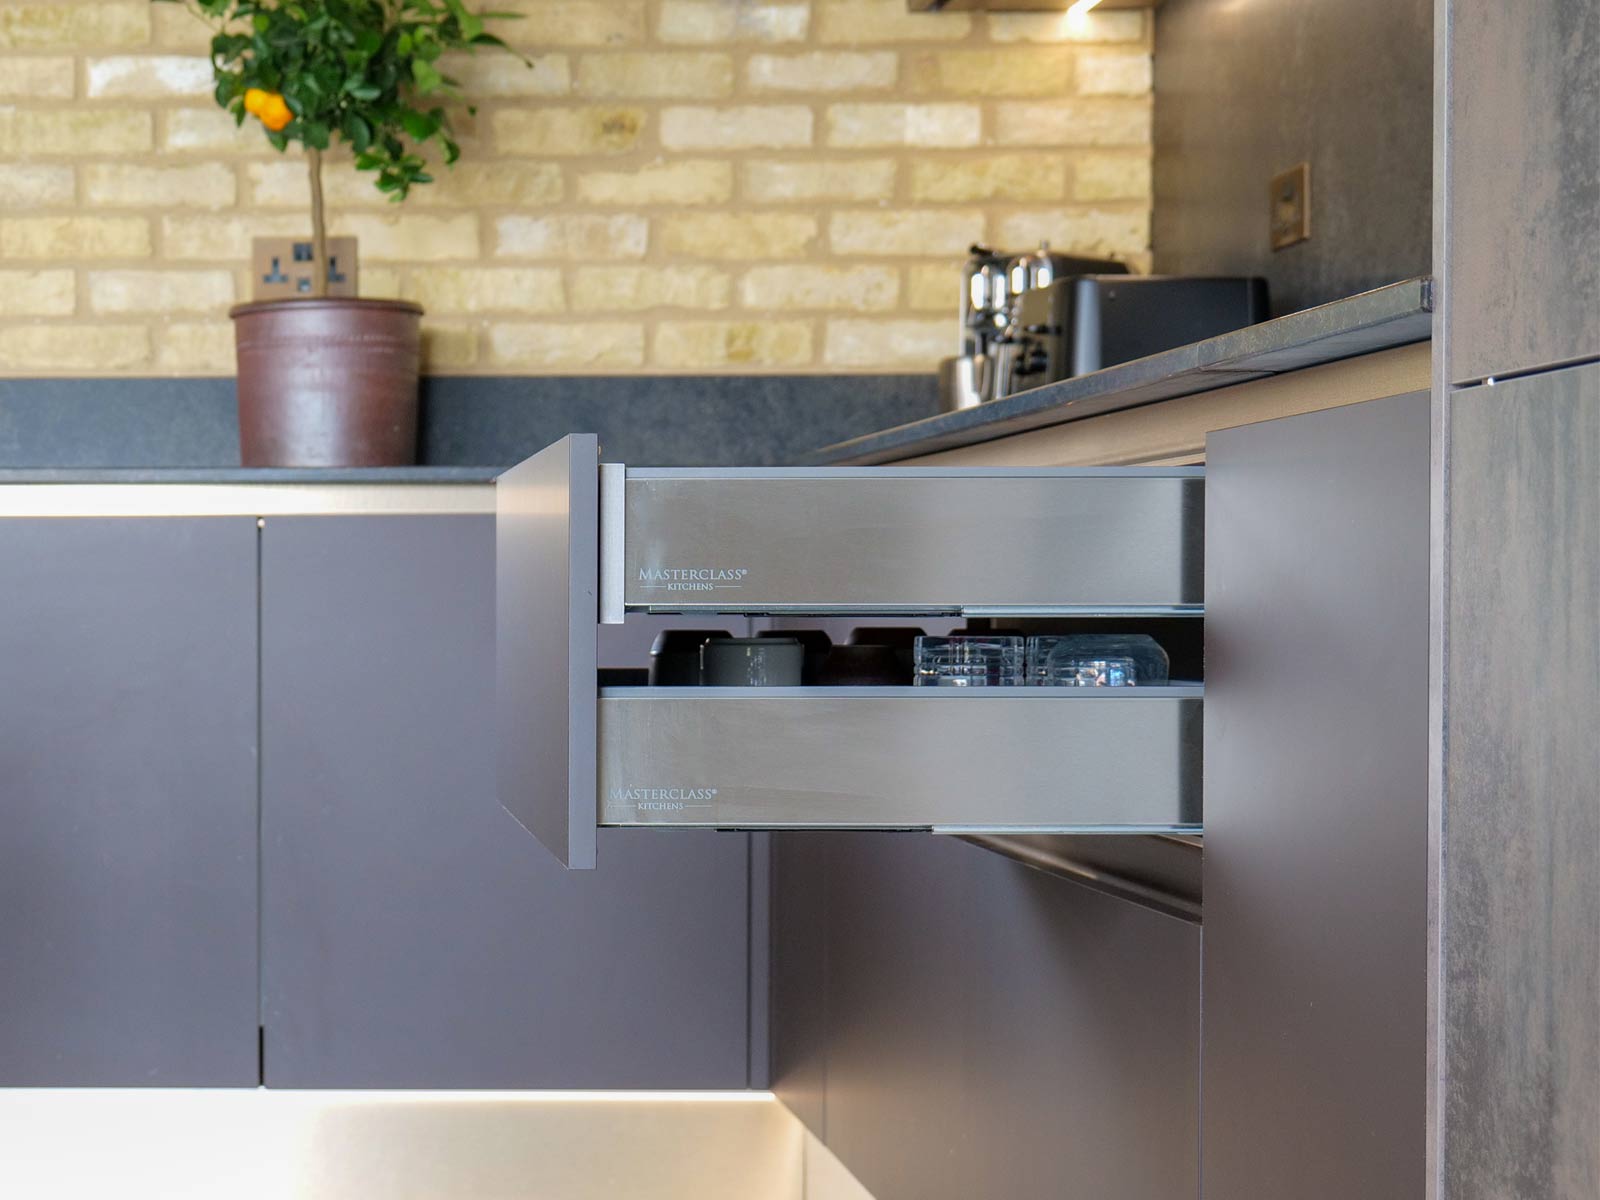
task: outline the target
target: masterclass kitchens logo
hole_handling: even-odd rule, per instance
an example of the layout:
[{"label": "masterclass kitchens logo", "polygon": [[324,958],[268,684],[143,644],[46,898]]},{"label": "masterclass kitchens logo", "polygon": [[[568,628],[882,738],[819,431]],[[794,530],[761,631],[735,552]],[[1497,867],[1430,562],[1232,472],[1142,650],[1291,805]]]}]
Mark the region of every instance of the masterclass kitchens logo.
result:
[{"label": "masterclass kitchens logo", "polygon": [[674,568],[640,567],[637,580],[645,590],[659,590],[673,592],[704,592],[741,588],[749,572],[746,568],[722,568],[700,567]]},{"label": "masterclass kitchens logo", "polygon": [[614,806],[634,809],[641,812],[679,812],[689,809],[710,808],[718,795],[718,788],[668,787],[613,787],[607,793],[608,803]]}]

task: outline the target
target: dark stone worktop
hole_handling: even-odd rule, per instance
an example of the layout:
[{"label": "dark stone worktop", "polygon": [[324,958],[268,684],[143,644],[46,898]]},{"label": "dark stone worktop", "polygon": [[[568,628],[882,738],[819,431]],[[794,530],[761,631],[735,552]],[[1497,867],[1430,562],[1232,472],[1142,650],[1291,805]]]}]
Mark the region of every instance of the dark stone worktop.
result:
[{"label": "dark stone worktop", "polygon": [[805,460],[809,465],[869,465],[896,461],[1188,395],[1430,339],[1434,290],[1430,278],[1415,278],[1090,374],[1040,387],[970,409],[946,413],[827,446]]}]

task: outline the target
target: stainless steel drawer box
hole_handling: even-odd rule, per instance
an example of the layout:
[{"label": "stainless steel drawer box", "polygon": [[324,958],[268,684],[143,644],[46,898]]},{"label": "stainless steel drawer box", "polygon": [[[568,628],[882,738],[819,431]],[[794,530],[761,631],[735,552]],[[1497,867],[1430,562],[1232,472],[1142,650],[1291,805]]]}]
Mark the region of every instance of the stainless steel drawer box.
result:
[{"label": "stainless steel drawer box", "polygon": [[1200,827],[1201,690],[1198,686],[1142,689],[938,688],[658,689],[607,689],[599,701],[599,811],[601,824],[741,828],[934,829],[951,832],[1194,832]]},{"label": "stainless steel drawer box", "polygon": [[1197,468],[1030,469],[1026,470],[895,468],[662,470],[607,467],[602,474],[603,613],[615,621],[626,610],[665,612],[1045,614],[1063,612],[1191,612],[1203,607],[1203,475]]},{"label": "stainless steel drawer box", "polygon": [[501,802],[566,865],[593,867],[599,825],[838,829],[929,829],[966,833],[1196,832],[1201,822],[1199,753],[1202,700],[1199,686],[1164,689],[597,689],[597,628],[634,612],[854,615],[1198,615],[1203,612],[1204,473],[1198,468],[996,469],[876,468],[667,470],[600,465],[595,437],[573,434],[497,479],[497,748]]}]

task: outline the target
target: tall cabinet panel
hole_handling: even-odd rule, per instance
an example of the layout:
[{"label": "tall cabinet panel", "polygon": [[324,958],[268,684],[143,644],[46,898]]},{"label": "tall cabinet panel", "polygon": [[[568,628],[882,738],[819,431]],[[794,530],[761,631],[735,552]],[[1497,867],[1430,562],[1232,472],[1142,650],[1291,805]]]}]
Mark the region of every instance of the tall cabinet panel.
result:
[{"label": "tall cabinet panel", "polygon": [[1445,696],[1445,818],[1442,834],[1440,1045],[1441,1195],[1449,1200],[1515,1195],[1584,1200],[1600,1193],[1600,710],[1600,365],[1459,391],[1453,396],[1449,483],[1451,535],[1446,613],[1451,649]]},{"label": "tall cabinet panel", "polygon": [[263,970],[266,1082],[279,1087],[744,1088],[748,1077],[748,836],[732,834],[600,831],[603,870],[571,873],[522,832],[497,800],[495,774],[495,530],[492,516],[269,518],[263,536]]},{"label": "tall cabinet panel", "polygon": [[1444,105],[1436,125],[1444,139],[1446,180],[1439,222],[1443,233],[1447,370],[1450,382],[1474,381],[1600,355],[1600,6],[1589,0],[1449,0],[1449,22],[1443,27]]},{"label": "tall cabinet panel", "polygon": [[249,518],[74,519],[0,520],[0,670],[9,685],[0,692],[0,1086],[252,1086],[257,1083],[256,524]]},{"label": "tall cabinet panel", "polygon": [[1208,440],[1205,933],[1203,970],[1202,1191],[1214,1197],[1294,1196],[1302,1200],[1421,1196],[1425,1181],[1429,570],[1429,397],[1420,393],[1214,433]]}]

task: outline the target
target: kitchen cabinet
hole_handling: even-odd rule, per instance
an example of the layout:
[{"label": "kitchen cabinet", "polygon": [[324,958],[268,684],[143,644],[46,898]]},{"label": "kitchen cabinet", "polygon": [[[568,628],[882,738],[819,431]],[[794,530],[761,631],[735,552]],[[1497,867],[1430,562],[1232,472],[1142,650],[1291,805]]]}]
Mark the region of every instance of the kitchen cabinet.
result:
[{"label": "kitchen cabinet", "polygon": [[256,802],[256,525],[254,519],[237,517],[1,519],[0,662],[7,683],[0,708],[0,1086],[254,1086],[258,1081]]},{"label": "kitchen cabinet", "polygon": [[1424,1193],[1427,1042],[1430,416],[1428,394],[1418,393],[1213,433],[1208,440],[1206,821],[1201,1079],[1203,1195],[1345,1200],[1353,1196],[1420,1196]]},{"label": "kitchen cabinet", "polygon": [[1111,1200],[1194,1197],[1198,1192],[1200,968],[1201,928],[1100,894],[960,842],[913,833],[773,833],[773,1082],[778,1095],[879,1200],[968,1200],[972,1197],[1080,1195]]},{"label": "kitchen cabinet", "polygon": [[1600,640],[1600,365],[1591,364],[1453,392],[1447,476],[1450,535],[1443,581],[1450,661],[1443,694],[1441,873],[1438,918],[1443,931],[1436,999],[1441,1092],[1448,1096],[1440,1171],[1444,1197],[1545,1196],[1571,1200],[1600,1193],[1600,916]]},{"label": "kitchen cabinet", "polygon": [[262,532],[262,975],[266,1084],[278,1087],[588,1088],[740,1088],[750,1080],[749,836],[687,831],[668,838],[623,830],[601,832],[599,847],[615,870],[584,876],[567,873],[522,832],[496,802],[494,755],[494,517],[482,515],[268,517]]},{"label": "kitchen cabinet", "polygon": [[1196,617],[1203,611],[1203,478],[1194,467],[1033,470],[778,469],[646,470],[599,464],[595,438],[576,434],[506,473],[496,482],[499,768],[502,801],[564,864],[593,867],[598,826],[933,829],[952,833],[1197,831],[1202,690],[1198,683],[1136,690],[840,688],[596,688],[597,621],[623,622],[629,612],[1006,617]]},{"label": "kitchen cabinet", "polygon": [[1600,357],[1600,106],[1600,9],[1590,0],[1449,0],[1450,18],[1440,26],[1436,161],[1443,165],[1436,241],[1444,259],[1438,266],[1446,288],[1442,319],[1446,383],[1462,384]]}]

